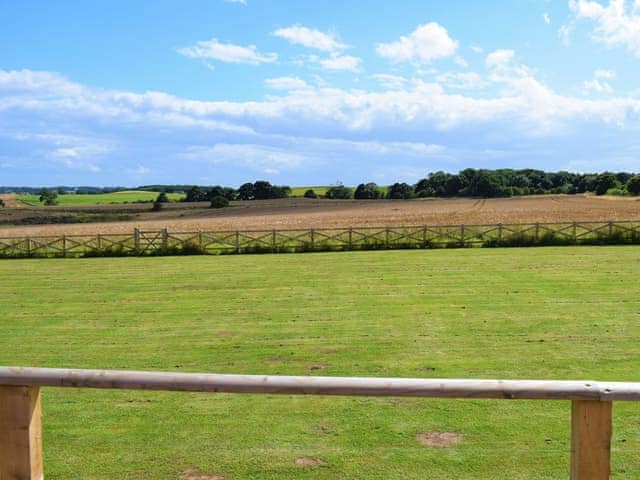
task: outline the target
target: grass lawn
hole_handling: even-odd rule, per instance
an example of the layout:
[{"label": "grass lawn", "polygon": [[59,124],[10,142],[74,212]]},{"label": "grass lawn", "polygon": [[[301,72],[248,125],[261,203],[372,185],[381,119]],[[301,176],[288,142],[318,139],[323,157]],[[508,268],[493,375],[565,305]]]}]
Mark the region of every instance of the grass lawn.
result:
[{"label": "grass lawn", "polygon": [[[558,248],[429,250],[308,254],[0,261],[0,365],[269,374],[423,377],[573,379],[637,381],[640,364],[640,247],[562,247]],[[45,472],[47,479],[178,479],[201,474],[229,479],[568,479],[570,402],[310,397],[59,389],[43,389]],[[614,403],[613,479],[640,479],[640,403]],[[456,432],[465,438],[454,448],[425,447],[415,437],[426,431]],[[323,461],[319,466],[299,467],[295,462],[303,456]]]},{"label": "grass lawn", "polygon": [[[57,200],[59,206],[85,206],[113,204],[136,203],[153,201],[158,197],[158,192],[144,191],[122,191],[106,194],[72,194],[58,195]],[[18,198],[24,203],[30,205],[38,206],[43,204],[39,200],[39,195],[22,195]],[[185,197],[181,194],[174,194],[170,193],[166,195],[172,201],[178,201]]]}]

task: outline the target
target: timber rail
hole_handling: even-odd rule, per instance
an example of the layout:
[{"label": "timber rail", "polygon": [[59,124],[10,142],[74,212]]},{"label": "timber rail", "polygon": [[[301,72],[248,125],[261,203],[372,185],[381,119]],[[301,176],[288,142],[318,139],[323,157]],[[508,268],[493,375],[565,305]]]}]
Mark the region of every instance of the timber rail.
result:
[{"label": "timber rail", "polygon": [[0,236],[0,258],[168,255],[195,254],[294,253],[304,252],[397,249],[523,246],[563,245],[640,244],[640,220],[582,222],[507,224],[478,224],[328,228],[174,232],[167,229],[155,230],[134,229],[133,233],[109,234],[26,236]]},{"label": "timber rail", "polygon": [[521,400],[567,400],[572,402],[570,476],[571,480],[604,480],[610,478],[610,462],[613,401],[640,401],[640,383],[579,381],[431,379],[344,377],[282,376],[211,374],[10,367],[0,367],[0,480],[43,480],[41,417],[41,387],[56,387],[178,391],[221,393],[326,395]]}]

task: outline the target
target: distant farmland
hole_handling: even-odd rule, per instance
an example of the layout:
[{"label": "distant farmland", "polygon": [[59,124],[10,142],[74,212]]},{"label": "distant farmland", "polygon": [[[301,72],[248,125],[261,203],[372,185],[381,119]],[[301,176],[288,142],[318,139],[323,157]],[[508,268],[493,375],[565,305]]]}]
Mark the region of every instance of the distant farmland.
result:
[{"label": "distant farmland", "polygon": [[[574,379],[638,381],[640,325],[640,260],[637,247],[565,247],[532,249],[402,251],[222,257],[187,257],[1,261],[0,364],[199,372],[357,376]],[[254,478],[276,480],[299,479],[555,479],[568,477],[569,444],[569,402],[308,397],[43,389],[45,478],[119,479]],[[636,404],[615,403],[612,479],[640,478],[640,417]],[[448,448],[426,447],[418,441],[424,432],[449,432],[462,441]]]},{"label": "distant farmland", "polygon": [[[0,235],[10,236],[59,234],[132,233],[134,227],[149,230],[167,228],[172,231],[278,229],[294,229],[343,227],[435,225],[509,224],[518,223],[640,220],[640,198],[629,197],[545,195],[538,196],[492,199],[461,198],[457,199],[377,200],[337,200],[294,198],[275,200],[231,202],[231,207],[212,210],[207,202],[170,204],[161,212],[152,212],[150,204],[142,204],[86,206],[32,207],[22,209],[0,208]],[[73,215],[84,216],[88,210],[96,214],[105,213],[100,223],[67,224],[74,222]],[[114,221],[109,216],[117,211],[127,216],[127,221]],[[25,225],[27,224],[56,223],[55,225]],[[27,220],[21,225],[21,218]]]},{"label": "distant farmland", "polygon": [[[153,202],[157,197],[159,192],[143,191],[120,191],[106,194],[64,194],[57,197],[58,204],[61,206],[85,206],[148,202]],[[39,195],[20,195],[19,200],[28,205],[37,206],[42,204],[39,201]],[[167,194],[170,200],[178,201],[185,197],[181,194]]]}]

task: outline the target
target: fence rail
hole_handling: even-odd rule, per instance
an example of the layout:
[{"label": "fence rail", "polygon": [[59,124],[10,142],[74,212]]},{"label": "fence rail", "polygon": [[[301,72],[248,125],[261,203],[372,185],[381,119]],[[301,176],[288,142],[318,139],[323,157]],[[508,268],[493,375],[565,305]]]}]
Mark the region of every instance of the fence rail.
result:
[{"label": "fence rail", "polygon": [[571,480],[604,480],[610,477],[610,448],[612,428],[612,402],[623,400],[640,401],[640,383],[577,381],[505,380],[427,379],[340,377],[312,377],[177,373],[4,367],[0,367],[0,479],[5,480],[43,480],[40,387],[59,387],[214,392],[264,394],[280,394],[419,397],[442,398],[524,400],[568,400],[572,401],[570,476]]},{"label": "fence rail", "polygon": [[49,236],[0,237],[0,258],[151,255],[195,254],[290,253],[297,252],[349,250],[435,248],[553,245],[640,244],[640,221],[630,221],[473,225],[432,225],[401,227],[365,227],[269,230],[173,232],[166,229],[151,231],[136,229],[130,234],[62,235]]}]

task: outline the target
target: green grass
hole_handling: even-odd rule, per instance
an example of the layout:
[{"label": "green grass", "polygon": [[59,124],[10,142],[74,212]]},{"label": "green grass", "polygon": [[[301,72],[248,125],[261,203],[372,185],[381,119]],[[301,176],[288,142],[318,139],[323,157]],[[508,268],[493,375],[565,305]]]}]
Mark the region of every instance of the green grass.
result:
[{"label": "green grass", "polygon": [[[138,203],[143,202],[153,202],[157,197],[159,192],[143,191],[121,191],[107,194],[71,194],[59,195],[57,199],[59,206],[87,206],[111,204]],[[42,205],[39,200],[39,195],[22,195],[18,198],[25,204],[35,206]],[[171,201],[180,201],[185,195],[171,193],[167,195]]]},{"label": "green grass", "polygon": [[[57,367],[132,369],[200,372],[367,376],[574,379],[637,381],[640,362],[640,249],[636,247],[551,247],[535,248],[363,252],[257,256],[10,260],[0,261],[0,364]],[[194,466],[203,475],[220,475],[228,479],[549,479],[568,478],[570,402],[311,397],[58,389],[46,388],[43,394],[45,463],[47,479],[179,479],[180,473]],[[618,401],[614,406],[613,479],[640,479],[640,405]],[[429,430],[463,433],[465,441],[450,450],[419,446],[415,434]],[[305,456],[321,458],[325,465],[313,468],[297,468],[294,459]],[[324,365],[324,369],[310,371],[310,365]]]},{"label": "green grass", "polygon": [[330,187],[328,186],[299,186],[297,187],[291,187],[291,191],[290,196],[293,197],[303,197],[305,192],[311,188],[318,196],[324,196],[326,192]]}]

